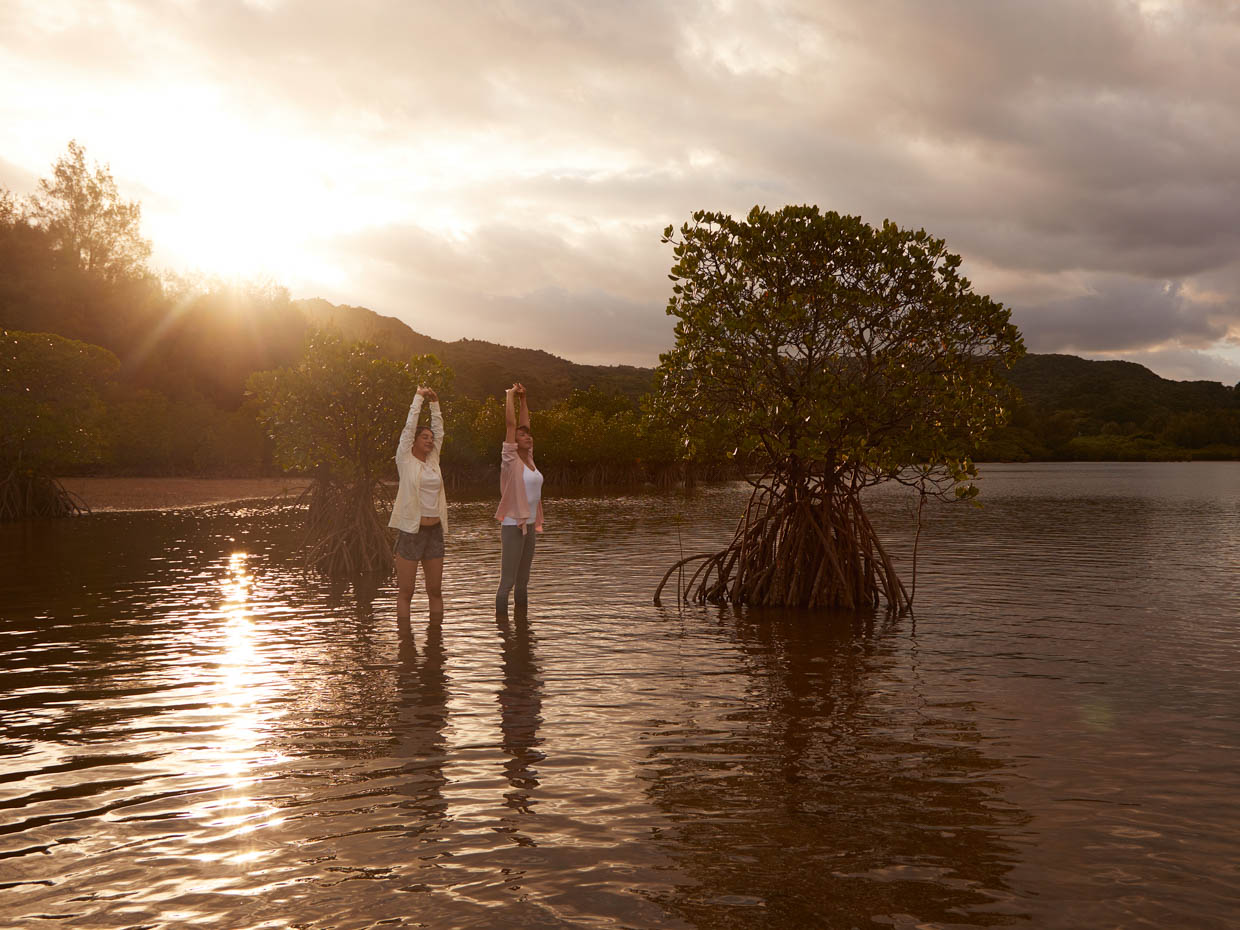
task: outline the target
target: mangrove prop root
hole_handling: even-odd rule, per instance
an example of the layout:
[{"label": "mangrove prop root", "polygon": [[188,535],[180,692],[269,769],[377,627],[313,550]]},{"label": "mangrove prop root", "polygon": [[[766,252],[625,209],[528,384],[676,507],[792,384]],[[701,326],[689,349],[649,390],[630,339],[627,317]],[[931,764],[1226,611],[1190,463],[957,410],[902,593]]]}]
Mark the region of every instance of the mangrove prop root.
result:
[{"label": "mangrove prop root", "polygon": [[56,478],[26,470],[12,469],[0,479],[0,522],[12,522],[22,520],[57,518],[86,513],[90,510],[81,499],[67,490]]},{"label": "mangrove prop root", "polygon": [[873,609],[885,601],[889,609],[901,614],[911,607],[909,596],[853,489],[811,481],[792,486],[769,475],[754,483],[754,490],[729,545],[720,552],[691,555],[671,565],[655,590],[654,603],[660,605],[662,593],[673,573],[699,562],[679,596],[686,603],[818,608]]},{"label": "mangrove prop root", "polygon": [[305,565],[333,578],[363,574],[387,574],[392,570],[393,558],[388,530],[379,510],[383,491],[377,486],[344,484],[317,478],[303,493],[298,501],[307,507],[305,540],[306,548]]}]

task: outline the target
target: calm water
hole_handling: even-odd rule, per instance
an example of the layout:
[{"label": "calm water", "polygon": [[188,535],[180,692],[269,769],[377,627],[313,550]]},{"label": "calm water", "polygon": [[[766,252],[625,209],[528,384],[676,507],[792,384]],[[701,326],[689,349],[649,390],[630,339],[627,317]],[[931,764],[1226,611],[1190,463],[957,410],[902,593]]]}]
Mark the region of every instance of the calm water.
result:
[{"label": "calm water", "polygon": [[[1240,463],[990,467],[983,507],[936,510],[924,537],[915,622],[650,606],[652,587],[677,553],[701,551],[728,534],[744,497],[740,487],[707,489],[693,496],[549,501],[527,623],[498,624],[491,608],[499,540],[486,502],[453,506],[443,627],[419,623],[414,647],[397,640],[391,587],[369,596],[329,590],[295,570],[296,513],[249,504],[160,513],[114,513],[0,531],[0,926],[20,928],[370,928],[1236,927],[1240,911]],[[907,501],[877,496],[879,528],[902,557],[911,543]]]}]

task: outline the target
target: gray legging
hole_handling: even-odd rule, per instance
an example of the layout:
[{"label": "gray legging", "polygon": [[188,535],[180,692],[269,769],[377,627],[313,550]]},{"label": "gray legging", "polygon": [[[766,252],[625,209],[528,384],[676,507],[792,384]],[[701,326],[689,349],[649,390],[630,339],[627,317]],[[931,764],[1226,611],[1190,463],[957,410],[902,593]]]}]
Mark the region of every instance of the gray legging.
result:
[{"label": "gray legging", "polygon": [[535,548],[535,529],[530,525],[523,534],[521,526],[501,525],[502,558],[501,578],[496,598],[496,612],[507,612],[509,591],[513,591],[515,608],[527,607],[527,589]]}]

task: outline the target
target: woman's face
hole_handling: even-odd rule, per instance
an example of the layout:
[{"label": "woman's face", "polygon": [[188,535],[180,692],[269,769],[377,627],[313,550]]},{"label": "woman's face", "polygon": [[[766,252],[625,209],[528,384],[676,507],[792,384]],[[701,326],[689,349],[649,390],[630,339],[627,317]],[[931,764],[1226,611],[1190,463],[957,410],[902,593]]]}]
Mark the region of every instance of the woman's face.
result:
[{"label": "woman's face", "polygon": [[434,437],[432,431],[428,428],[423,427],[416,433],[413,445],[413,450],[419,457],[423,457],[431,452],[434,446]]},{"label": "woman's face", "polygon": [[520,451],[525,452],[532,452],[534,443],[532,435],[529,431],[523,430],[518,430],[516,434],[516,443]]}]

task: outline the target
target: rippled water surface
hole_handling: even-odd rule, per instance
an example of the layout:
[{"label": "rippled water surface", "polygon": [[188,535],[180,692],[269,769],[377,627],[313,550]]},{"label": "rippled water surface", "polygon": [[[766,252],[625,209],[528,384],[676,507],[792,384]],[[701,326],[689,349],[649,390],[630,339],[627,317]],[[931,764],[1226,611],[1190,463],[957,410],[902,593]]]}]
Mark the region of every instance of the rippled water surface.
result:
[{"label": "rippled water surface", "polygon": [[[428,627],[419,591],[413,644],[397,638],[392,588],[334,591],[296,571],[297,512],[253,503],[166,512],[105,513],[63,522],[0,528],[0,926],[127,928],[607,927],[611,928],[1236,927],[1240,892],[1240,463],[989,467],[981,507],[934,510],[922,539],[916,621],[651,607],[650,592],[670,561],[724,540],[743,505],[744,487],[707,488],[693,495],[547,501],[548,532],[539,540],[529,620],[497,622],[491,605],[500,562],[491,502],[452,506],[443,625]],[[873,500],[880,529],[906,568],[912,540],[908,502],[881,492]]]}]

